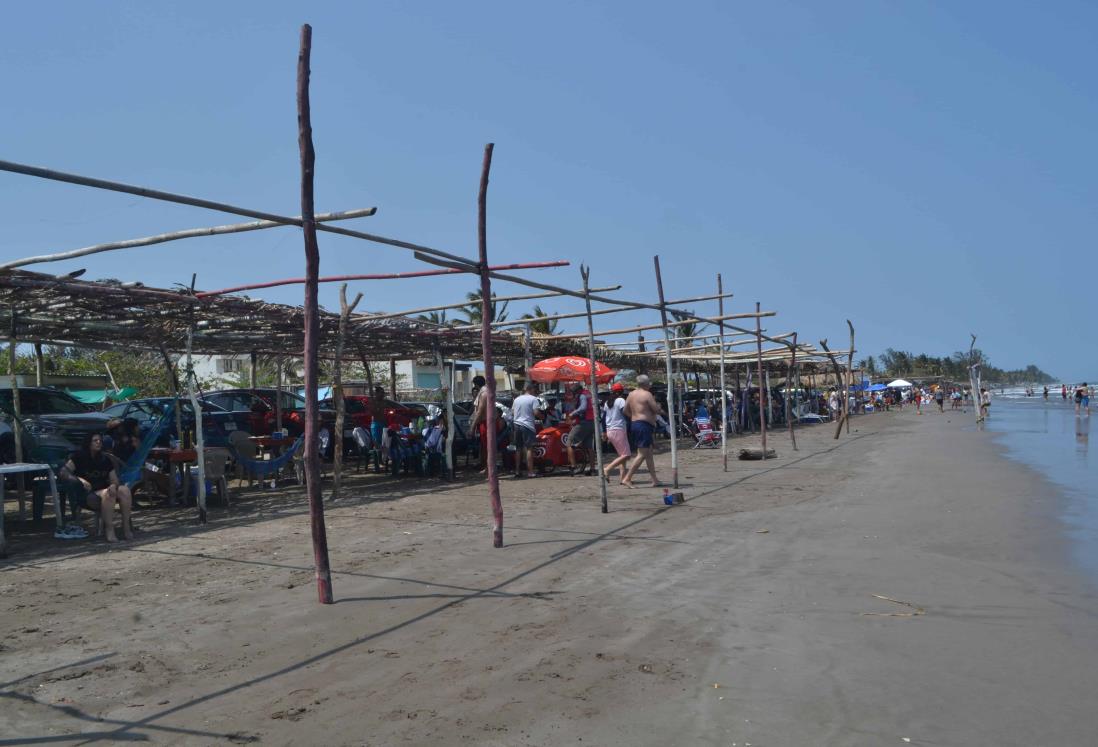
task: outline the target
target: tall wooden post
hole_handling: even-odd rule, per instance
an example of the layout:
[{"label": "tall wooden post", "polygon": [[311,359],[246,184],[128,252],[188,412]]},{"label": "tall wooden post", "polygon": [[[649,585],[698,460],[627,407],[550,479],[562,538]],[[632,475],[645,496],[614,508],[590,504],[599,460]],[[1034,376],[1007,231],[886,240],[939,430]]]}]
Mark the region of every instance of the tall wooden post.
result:
[{"label": "tall wooden post", "polygon": [[[15,450],[15,460],[18,464],[24,461],[24,456],[22,436],[23,426],[21,418],[21,400],[16,371],[16,349],[17,345],[16,336],[16,313],[12,307],[8,349],[8,367],[11,378],[12,400],[13,413],[15,420],[12,427]],[[17,473],[16,480],[17,499],[19,507],[19,518],[21,522],[25,521],[25,488],[24,477],[22,473]],[[0,502],[0,512],[4,509]]]},{"label": "tall wooden post", "polygon": [[758,386],[760,390],[760,399],[759,416],[761,440],[762,456],[764,460],[767,458],[767,451],[766,414],[763,410],[764,401],[763,396],[769,401],[769,392],[764,393],[763,388],[764,384],[762,358],[761,319],[758,315],[761,309],[761,304],[756,301],[756,331],[757,353]]},{"label": "tall wooden post", "polygon": [[282,406],[283,372],[284,360],[280,355],[276,361],[276,399],[275,403],[276,425],[276,429],[281,431],[283,423],[282,414]]},{"label": "tall wooden post", "polygon": [[533,366],[532,353],[532,330],[531,325],[528,323],[524,325],[523,335],[524,351],[524,377],[527,382],[529,381],[529,369]]},{"label": "tall wooden post", "polygon": [[[186,375],[188,396],[195,418],[195,448],[198,473],[197,490],[197,505],[199,522],[203,524],[207,523],[206,490],[206,480],[202,410],[195,387],[195,379],[192,356],[193,324],[188,329],[186,347]],[[186,495],[183,500],[188,500]]]},{"label": "tall wooden post", "polygon": [[491,324],[494,320],[491,299],[491,286],[488,262],[486,224],[487,193],[494,143],[489,143],[485,146],[478,198],[478,254],[481,290],[481,341],[487,392],[486,410],[487,478],[493,518],[493,546],[499,548],[503,546],[503,514],[496,461],[497,457],[496,425],[497,415],[495,402],[496,387],[491,338]]},{"label": "tall wooden post", "polygon": [[161,342],[159,349],[166,367],[169,385],[172,389],[174,401],[173,402],[175,426],[176,426],[176,435],[181,447],[184,440],[182,422],[182,410],[180,402],[180,385],[177,374],[177,368],[173,363],[169,354],[165,346]]},{"label": "tall wooden post", "polygon": [[604,476],[603,471],[602,431],[601,414],[599,404],[593,326],[590,297],[589,282],[590,269],[581,264],[581,273],[587,314],[588,336],[588,350],[591,373],[590,380],[594,412],[594,441],[601,498],[601,513],[608,513],[607,481]]},{"label": "tall wooden post", "polygon": [[34,343],[34,348],[36,367],[36,386],[41,387],[43,386],[44,372],[44,364],[42,344],[38,342]]},{"label": "tall wooden post", "polygon": [[846,395],[844,401],[846,409],[846,431],[849,436],[850,430],[850,423],[849,400],[851,395],[850,388],[853,382],[853,364],[855,331],[853,326],[849,319],[847,321],[850,337],[850,344],[848,354],[847,379]]},{"label": "tall wooden post", "polygon": [[[723,471],[728,471],[727,425],[726,382],[724,323],[718,325],[718,330],[720,357],[719,363],[720,389],[720,400],[721,446]],[[717,273],[718,307],[719,317],[724,317],[724,303],[723,286],[721,274]]]},{"label": "tall wooden post", "polygon": [[655,255],[654,262],[662,325],[665,341],[665,358],[667,385],[668,406],[667,410],[671,440],[671,465],[673,486],[679,488],[678,474],[677,419],[674,402],[674,390],[671,335],[668,326],[667,312],[660,268],[659,257]]},{"label": "tall wooden post", "polygon": [[451,373],[447,375],[444,359],[436,343],[435,350],[435,355],[440,377],[440,385],[443,396],[443,406],[446,416],[447,431],[445,445],[445,462],[447,479],[452,479],[454,469],[452,447],[454,426],[453,428],[452,421],[453,410],[452,406],[453,400],[453,367],[451,363]]},{"label": "tall wooden post", "polygon": [[347,283],[342,283],[340,289],[340,304],[341,308],[334,365],[332,395],[336,413],[335,433],[333,435],[334,448],[333,455],[333,484],[331,500],[337,500],[340,496],[344,447],[343,435],[346,410],[342,382],[342,363],[345,345],[346,330],[350,315],[363,297],[360,292],[349,305],[346,298]]},{"label": "tall wooden post", "polygon": [[258,357],[257,353],[254,350],[250,355],[250,388],[254,390],[258,385],[257,369]]},{"label": "tall wooden post", "polygon": [[305,399],[304,469],[310,513],[318,596],[320,604],[334,603],[321,492],[318,446],[319,415],[317,398],[319,317],[318,305],[319,248],[317,243],[314,213],[314,174],[315,156],[312,139],[309,87],[311,47],[311,27],[306,23],[301,30],[301,42],[298,60],[297,97],[300,157],[301,161],[301,209],[306,265],[306,281],[304,289],[304,377]]},{"label": "tall wooden post", "polygon": [[397,399],[397,384],[396,363],[396,359],[391,356],[389,360],[390,376],[390,396],[395,402]]},{"label": "tall wooden post", "polygon": [[791,361],[787,369],[787,394],[786,398],[787,406],[787,418],[790,438],[793,450],[798,451],[795,438],[794,422],[793,421],[796,415],[796,399],[799,386],[799,374],[797,377],[797,384],[791,386],[792,381],[791,377],[796,370],[797,334],[795,331],[792,336]]}]

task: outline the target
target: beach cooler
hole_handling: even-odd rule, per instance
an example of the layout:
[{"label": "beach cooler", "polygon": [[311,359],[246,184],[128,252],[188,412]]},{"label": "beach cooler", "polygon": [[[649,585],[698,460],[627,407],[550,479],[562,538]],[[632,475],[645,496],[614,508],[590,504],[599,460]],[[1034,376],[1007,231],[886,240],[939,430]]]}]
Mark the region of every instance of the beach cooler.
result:
[{"label": "beach cooler", "polygon": [[[535,465],[542,474],[550,474],[560,467],[568,467],[567,441],[568,431],[555,426],[551,426],[542,429],[537,435],[534,447],[534,455]],[[586,449],[576,449],[576,464],[585,464],[587,459]]]}]

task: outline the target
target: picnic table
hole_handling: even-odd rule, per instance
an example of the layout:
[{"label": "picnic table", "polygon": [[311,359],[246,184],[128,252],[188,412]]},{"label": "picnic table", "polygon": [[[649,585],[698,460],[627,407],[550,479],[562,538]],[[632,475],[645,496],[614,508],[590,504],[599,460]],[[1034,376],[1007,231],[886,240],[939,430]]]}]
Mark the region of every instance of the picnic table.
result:
[{"label": "picnic table", "polygon": [[[11,474],[22,474],[40,472],[47,472],[54,503],[55,517],[58,529],[63,528],[63,522],[60,498],[57,488],[55,475],[51,466],[47,464],[35,463],[11,463],[0,465],[0,557],[6,557],[6,540],[4,532],[4,514],[3,509],[4,497],[4,476]],[[25,507],[21,502],[20,507],[20,520],[25,519]]]}]

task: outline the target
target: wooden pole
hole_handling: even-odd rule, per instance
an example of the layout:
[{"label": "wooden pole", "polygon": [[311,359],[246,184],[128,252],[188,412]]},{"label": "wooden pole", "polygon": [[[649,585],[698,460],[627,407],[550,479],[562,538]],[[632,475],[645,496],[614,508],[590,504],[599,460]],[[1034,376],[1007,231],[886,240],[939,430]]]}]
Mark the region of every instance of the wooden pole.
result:
[{"label": "wooden pole", "polygon": [[531,326],[528,322],[524,328],[523,333],[524,355],[524,375],[529,381],[529,370],[533,364],[531,342],[532,331]]},{"label": "wooden pole", "polygon": [[[762,456],[764,460],[767,458],[767,448],[766,415],[763,409],[763,386],[762,343],[760,318],[756,317],[757,362],[758,380],[758,386],[760,390],[760,399],[759,416],[761,440]],[[756,301],[756,312],[761,308],[760,303]],[[766,397],[769,401],[769,392],[766,392]]]},{"label": "wooden pole", "polygon": [[487,323],[481,325],[481,342],[487,392],[486,411],[487,448],[486,461],[490,501],[493,515],[493,546],[499,548],[503,546],[503,514],[496,461],[497,457],[495,392],[496,386],[494,370],[490,323],[493,319],[490,274],[488,268],[486,216],[487,206],[487,193],[494,143],[488,143],[484,150],[478,197],[478,245],[481,293],[481,319]]},{"label": "wooden pole", "polygon": [[855,331],[850,319],[846,320],[849,329],[850,343],[848,354],[847,379],[847,384],[844,399],[844,404],[846,415],[846,431],[849,436],[850,430],[850,422],[849,401],[851,394],[850,389],[853,383],[853,363]]},{"label": "wooden pole", "polygon": [[312,139],[309,90],[311,46],[311,27],[306,23],[301,29],[300,50],[298,60],[297,95],[299,142],[301,166],[301,209],[307,281],[304,290],[304,362],[305,413],[304,464],[307,496],[309,501],[318,597],[319,603],[330,604],[334,602],[321,491],[318,446],[319,415],[317,398],[319,318],[318,303],[319,250],[314,215],[314,174],[315,156]]},{"label": "wooden pole", "polygon": [[791,350],[791,361],[787,366],[787,394],[786,399],[787,407],[786,407],[788,426],[791,443],[794,451],[798,450],[795,437],[794,420],[796,409],[796,399],[799,386],[799,375],[797,375],[797,384],[791,386],[791,373],[797,371],[796,364],[796,354],[797,350],[796,337],[796,333],[793,334],[793,344]]},{"label": "wooden pole", "polygon": [[250,386],[253,390],[257,388],[258,377],[257,376],[257,371],[258,355],[254,350],[250,355]]},{"label": "wooden pole", "polygon": [[[31,264],[66,260],[103,252],[147,246],[186,238],[211,236],[259,230],[287,225],[287,223],[263,220],[257,221],[211,227],[188,229],[141,238],[100,244],[69,251],[45,255],[34,256],[0,264],[0,270],[15,268]],[[371,216],[376,213],[376,207],[339,212],[326,213],[315,216],[317,221],[337,221]],[[300,217],[293,219],[299,221]]]},{"label": "wooden pole", "polygon": [[678,473],[677,419],[674,402],[674,388],[671,335],[668,326],[667,310],[664,300],[664,293],[660,268],[659,256],[654,256],[654,263],[659,302],[659,309],[661,316],[661,323],[665,340],[665,365],[666,369],[668,405],[667,412],[668,416],[671,446],[671,466],[673,486],[679,488]]},{"label": "wooden pole", "polygon": [[283,388],[283,372],[284,360],[280,355],[276,360],[276,400],[275,404],[276,424],[276,429],[281,431],[283,423],[282,418],[282,398],[281,396]]},{"label": "wooden pole", "polygon": [[180,401],[180,385],[177,374],[177,370],[164,344],[160,343],[159,349],[167,370],[168,377],[168,381],[173,393],[174,402],[173,403],[177,438],[182,446],[184,439],[182,425],[182,417]]},{"label": "wooden pole", "polygon": [[[462,303],[439,305],[394,312],[387,312],[383,314],[364,314],[359,317],[366,321],[380,320],[446,310],[463,308],[468,305],[467,301]],[[559,297],[565,294],[555,291],[541,293],[506,296],[498,296],[493,299],[497,304],[504,302]],[[592,289],[592,292],[610,292],[621,289],[620,285]],[[582,294],[581,288],[574,293]]]},{"label": "wooden pole", "polygon": [[[456,381],[456,370],[455,361],[451,360],[449,368],[448,385],[446,392],[445,400],[447,423],[446,457],[447,461],[448,477],[452,481],[455,477],[456,466],[453,460],[453,445],[456,438],[453,407],[454,397],[454,389]],[[471,437],[471,433],[466,435]]]},{"label": "wooden pole", "polygon": [[346,296],[347,284],[343,283],[340,288],[340,315],[333,375],[333,389],[332,394],[336,412],[336,420],[334,438],[333,467],[333,484],[331,500],[336,500],[340,497],[344,444],[343,436],[345,417],[345,406],[342,381],[342,365],[347,325],[350,315],[363,297],[360,292],[349,305]]},{"label": "wooden pole", "polygon": [[[186,374],[188,397],[195,415],[195,447],[198,473],[197,498],[198,519],[200,523],[205,524],[207,520],[205,465],[204,460],[204,437],[202,427],[202,413],[201,404],[198,400],[195,388],[195,376],[193,370],[192,354],[193,326],[188,328],[186,347]],[[184,500],[188,499],[184,495]]]},{"label": "wooden pole", "polygon": [[42,344],[39,341],[34,344],[34,349],[36,365],[36,386],[41,387],[43,386],[44,373],[44,364]]},{"label": "wooden pole", "polygon": [[[829,350],[827,344],[827,339],[820,340],[820,345],[831,363],[833,368],[837,388],[843,386],[843,378],[841,373],[841,369],[834,355]],[[835,431],[834,439],[838,439],[842,431],[843,422],[846,418],[846,412],[845,408],[841,408],[841,415]]]},{"label": "wooden pole", "polygon": [[[602,430],[601,415],[599,404],[595,354],[594,334],[589,293],[586,299],[588,334],[588,354],[591,372],[590,380],[594,412],[594,441],[596,456],[597,475],[600,487],[602,513],[608,513],[607,481],[603,472]],[[581,274],[585,291],[589,288],[590,268],[581,264]]]},{"label": "wooden pole", "polygon": [[395,402],[397,398],[397,388],[396,359],[391,357],[389,358],[390,377],[390,396]]},{"label": "wooden pole", "polygon": [[[725,348],[724,326],[718,328],[718,332],[720,348],[719,375],[720,399],[721,447],[723,471],[728,471],[727,424],[726,381]],[[718,272],[717,277],[718,307],[718,316],[724,316],[724,300],[722,276]]]},{"label": "wooden pole", "polygon": [[[24,461],[24,456],[22,436],[23,426],[21,418],[21,397],[16,372],[16,351],[17,343],[15,334],[16,322],[16,315],[13,307],[11,314],[11,324],[8,343],[8,363],[11,380],[13,414],[15,419],[12,429],[15,449],[15,462],[20,463]],[[26,517],[25,500],[25,488],[24,477],[22,473],[16,473],[16,488],[20,522],[24,522]],[[4,509],[0,501],[0,512]]]}]

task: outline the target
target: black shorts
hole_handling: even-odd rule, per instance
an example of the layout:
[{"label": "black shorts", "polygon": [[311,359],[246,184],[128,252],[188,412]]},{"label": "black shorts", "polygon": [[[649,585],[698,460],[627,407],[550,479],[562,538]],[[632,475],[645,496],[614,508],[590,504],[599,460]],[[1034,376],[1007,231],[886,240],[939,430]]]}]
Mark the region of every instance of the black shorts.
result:
[{"label": "black shorts", "polygon": [[536,432],[532,429],[520,424],[515,424],[513,430],[513,443],[516,449],[523,449],[532,448],[536,441]]},{"label": "black shorts", "polygon": [[594,422],[589,420],[581,421],[574,426],[569,433],[568,445],[575,447],[580,447],[589,449],[593,447],[594,427]]}]

